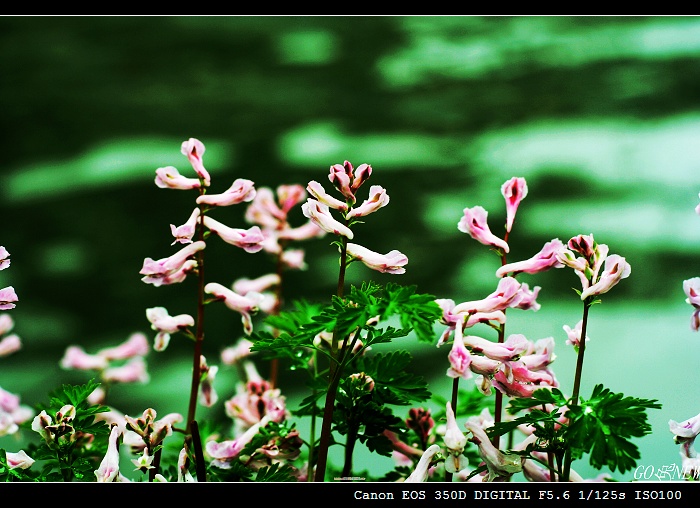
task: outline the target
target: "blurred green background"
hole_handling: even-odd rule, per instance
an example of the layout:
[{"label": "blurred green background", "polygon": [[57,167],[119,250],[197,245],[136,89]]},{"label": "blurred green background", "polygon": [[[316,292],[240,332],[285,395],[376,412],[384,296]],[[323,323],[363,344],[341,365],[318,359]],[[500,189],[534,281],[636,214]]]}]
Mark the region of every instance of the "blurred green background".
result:
[{"label": "blurred green background", "polygon": [[[499,186],[512,176],[526,177],[530,193],[521,204],[510,239],[509,262],[531,257],[549,240],[591,233],[632,265],[632,273],[591,309],[582,396],[598,383],[629,396],[659,399],[664,409],[649,411],[654,434],[636,441],[642,453],[641,465],[658,467],[681,462],[667,420],[684,420],[700,413],[700,336],[689,328],[692,308],[686,303],[681,281],[699,275],[700,218],[695,212],[700,184],[700,17],[572,17],[367,16],[157,17],[0,17],[0,99],[4,154],[0,177],[0,243],[11,252],[11,268],[0,272],[0,287],[14,285],[20,300],[11,315],[25,347],[0,361],[0,385],[30,405],[47,400],[47,391],[64,382],[86,382],[87,373],[62,371],[57,364],[68,345],[79,344],[90,352],[123,342],[136,331],[153,336],[144,314],[147,307],[165,306],[173,313],[195,313],[193,283],[155,288],[139,280],[144,257],[161,258],[172,254],[169,224],[181,225],[192,211],[194,194],[156,188],[155,168],[172,164],[188,176],[194,176],[179,144],[192,136],[206,144],[204,162],[212,177],[212,192],[224,192],[235,178],[249,178],[259,186],[327,181],[328,166],[346,160],[373,165],[372,184],[385,186],[392,202],[356,228],[356,242],[381,253],[397,248],[409,257],[406,275],[383,275],[352,264],[348,283],[369,279],[417,285],[419,291],[458,302],[482,298],[495,289],[499,258],[456,228],[464,208],[480,205],[488,210],[491,230],[502,237],[506,210]],[[575,359],[562,325],[575,326],[583,308],[572,288],[580,285],[572,270],[564,269],[518,279],[541,287],[539,312],[510,311],[506,333],[522,333],[532,340],[555,336],[558,355],[553,367],[565,393],[572,387]],[[167,351],[148,355],[151,384],[115,386],[108,401],[125,413],[139,415],[146,407],[187,413],[183,395],[189,388],[190,344],[176,335]],[[326,301],[335,290],[338,256],[328,237],[304,243],[309,270],[290,273],[284,297]],[[227,285],[239,277],[254,277],[274,270],[269,258],[213,241],[207,251],[207,279]],[[220,351],[243,335],[239,316],[218,305],[208,306],[205,356],[215,365]],[[433,390],[448,398],[447,350],[406,339],[405,344],[420,359],[415,373],[430,377]],[[243,205],[218,211],[215,218],[233,227],[246,227]],[[222,401],[233,394],[234,372],[222,365],[216,385]],[[574,467],[585,476],[597,475],[581,462]],[[0,445],[13,450],[15,437],[4,437]],[[491,329],[472,330],[494,339]]]}]

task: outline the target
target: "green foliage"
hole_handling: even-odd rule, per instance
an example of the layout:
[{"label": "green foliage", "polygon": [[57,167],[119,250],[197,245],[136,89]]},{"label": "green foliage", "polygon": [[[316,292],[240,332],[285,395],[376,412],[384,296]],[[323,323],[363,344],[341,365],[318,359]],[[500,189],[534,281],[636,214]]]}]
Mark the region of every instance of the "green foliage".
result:
[{"label": "green foliage", "polygon": [[[43,464],[41,471],[36,478],[40,481],[95,481],[95,471],[106,452],[109,428],[105,421],[96,421],[96,415],[110,410],[104,406],[90,404],[87,398],[100,384],[91,379],[87,384],[74,386],[65,384],[49,394],[49,404],[45,406],[39,405],[39,411],[45,411],[52,425],[45,430],[46,436],[39,444],[32,443],[27,446],[27,454],[38,463],[32,466],[35,472],[39,464]],[[65,418],[64,407],[75,407],[75,414],[70,418]],[[30,421],[23,426],[30,429]]]},{"label": "green foliage", "polygon": [[370,357],[358,357],[356,364],[356,370],[369,376],[375,381],[374,396],[380,403],[400,405],[408,405],[414,402],[421,402],[427,400],[430,396],[427,383],[423,377],[412,374],[407,370],[413,358],[408,351],[398,350],[385,353],[380,353]]},{"label": "green foliage", "polygon": [[[633,469],[640,456],[637,446],[629,439],[642,437],[652,431],[647,419],[646,409],[660,409],[661,405],[654,400],[636,398],[614,393],[600,384],[594,387],[591,397],[587,400],[582,398],[579,404],[574,404],[557,389],[537,389],[530,398],[512,398],[507,410],[511,415],[523,410],[529,410],[527,414],[493,426],[486,431],[491,435],[502,435],[512,431],[521,425],[533,426],[533,432],[539,439],[525,450],[529,453],[536,451],[551,452],[561,459],[565,450],[570,449],[573,459],[579,459],[585,454],[590,454],[590,464],[597,469],[607,466],[613,473],[617,468],[622,473]],[[569,423],[563,424],[559,421],[563,412]],[[546,406],[554,407],[552,411],[544,410]]]}]

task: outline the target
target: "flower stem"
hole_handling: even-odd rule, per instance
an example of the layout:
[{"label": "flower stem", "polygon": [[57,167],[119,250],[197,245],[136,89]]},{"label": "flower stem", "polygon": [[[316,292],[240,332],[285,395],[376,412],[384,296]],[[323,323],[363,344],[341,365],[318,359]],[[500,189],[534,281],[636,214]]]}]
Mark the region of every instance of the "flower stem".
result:
[{"label": "flower stem", "polygon": [[[338,361],[342,356],[342,351],[338,351],[339,340],[337,334],[337,330],[334,330],[331,343],[331,356],[329,368],[329,382],[328,391],[326,395],[318,453],[314,482],[324,482],[327,463],[327,459],[331,438],[332,417],[337,393],[337,389],[340,381],[341,367]],[[347,266],[347,239],[341,236],[341,248],[340,265],[337,290],[337,296],[342,299],[344,292],[344,286],[345,274]]]},{"label": "flower stem", "polygon": [[[582,324],[577,357],[577,361],[571,400],[571,405],[577,405],[579,397],[584,357],[586,340],[586,332],[588,316],[593,297],[587,297],[584,301]],[[571,446],[569,446],[565,453],[564,466],[561,481],[568,482],[569,480],[572,458]]]}]

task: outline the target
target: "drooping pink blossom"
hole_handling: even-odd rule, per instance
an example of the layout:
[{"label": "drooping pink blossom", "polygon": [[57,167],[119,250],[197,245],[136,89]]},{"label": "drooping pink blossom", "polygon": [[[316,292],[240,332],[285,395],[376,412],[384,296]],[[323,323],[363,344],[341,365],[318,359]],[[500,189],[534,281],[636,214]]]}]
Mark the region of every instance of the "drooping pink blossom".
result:
[{"label": "drooping pink blossom", "polygon": [[504,310],[508,308],[517,306],[523,298],[523,294],[520,290],[522,284],[512,277],[504,277],[499,280],[496,290],[485,298],[480,300],[464,302],[455,306],[452,312],[456,314],[473,314],[477,312],[490,312],[498,310]]},{"label": "drooping pink blossom", "polygon": [[487,466],[488,474],[485,481],[507,481],[516,473],[522,471],[522,465],[525,458],[513,453],[504,453],[493,445],[485,431],[475,420],[468,419],[464,426],[473,435],[469,440],[478,446],[478,453]]},{"label": "drooping pink blossom", "polygon": [[590,296],[594,296],[606,293],[613,287],[619,283],[619,281],[629,276],[631,272],[631,268],[624,257],[614,254],[607,257],[604,262],[604,269],[597,281],[581,293],[581,299],[584,300]]},{"label": "drooping pink blossom", "polygon": [[9,313],[0,314],[0,336],[8,333],[13,329],[14,325],[14,321]]},{"label": "drooping pink blossom", "polygon": [[89,370],[96,370],[100,371],[106,369],[110,363],[108,361],[104,356],[96,354],[89,354],[80,346],[69,346],[66,350],[60,362],[60,366],[64,369]]},{"label": "drooping pink blossom", "polygon": [[135,357],[148,355],[150,348],[149,343],[144,333],[136,332],[131,334],[125,342],[115,347],[105,348],[98,351],[97,355],[103,357],[108,361],[129,359]]},{"label": "drooping pink blossom", "polygon": [[509,251],[509,246],[503,239],[499,238],[492,233],[487,223],[488,212],[482,206],[475,206],[471,208],[464,208],[462,218],[458,224],[459,231],[469,234],[474,239],[483,244],[501,249],[507,254]]},{"label": "drooping pink blossom", "polygon": [[316,223],[310,220],[304,224],[295,228],[285,227],[277,231],[277,236],[279,240],[300,241],[316,238],[320,238],[325,236],[327,232],[319,227]]},{"label": "drooping pink blossom", "polygon": [[203,182],[204,186],[210,186],[210,176],[208,172],[204,167],[202,157],[205,151],[205,147],[203,143],[197,139],[193,138],[189,138],[188,140],[183,142],[181,146],[181,153],[187,157],[196,173]]},{"label": "drooping pink blossom", "polygon": [[221,361],[226,365],[233,365],[237,363],[251,355],[251,346],[254,344],[249,340],[245,338],[241,338],[232,346],[224,348],[221,352]]},{"label": "drooping pink blossom", "polygon": [[231,467],[230,462],[235,459],[256,434],[271,421],[270,417],[266,415],[258,422],[254,424],[236,439],[232,440],[227,440],[219,442],[211,440],[206,443],[206,453],[213,459],[211,465],[224,469],[228,469]]},{"label": "drooping pink blossom", "polygon": [[147,366],[145,361],[141,355],[130,359],[122,365],[108,367],[102,371],[101,377],[105,382],[130,383],[138,382],[139,383],[146,383],[151,379],[147,371]]},{"label": "drooping pink blossom", "polygon": [[3,270],[9,267],[11,262],[9,258],[10,254],[6,249],[5,247],[1,246],[0,247],[0,270]]},{"label": "drooping pink blossom", "polygon": [[463,338],[462,324],[457,321],[455,328],[455,336],[452,347],[448,356],[450,366],[447,371],[447,376],[453,378],[471,379],[472,373],[469,368],[471,363],[472,356],[465,346]]},{"label": "drooping pink blossom", "polygon": [[431,464],[437,455],[441,452],[440,446],[436,444],[431,444],[423,453],[414,470],[404,481],[404,483],[421,483],[427,480],[430,472]]},{"label": "drooping pink blossom", "polygon": [[[572,345],[576,348],[580,347],[582,330],[583,320],[579,320],[573,329],[567,325],[564,325],[563,328],[567,335],[566,344]],[[587,342],[591,339],[586,335],[585,341]]]},{"label": "drooping pink blossom", "polygon": [[120,457],[118,440],[122,432],[119,426],[113,425],[110,432],[107,451],[99,467],[95,472],[97,482],[119,482],[121,476],[119,467]]},{"label": "drooping pink blossom", "polygon": [[6,457],[8,466],[10,470],[19,468],[24,470],[30,468],[33,464],[36,461],[30,457],[23,449],[18,452],[6,452]]},{"label": "drooping pink blossom", "polygon": [[357,244],[351,243],[347,243],[347,255],[349,260],[359,260],[369,268],[383,273],[396,274],[402,274],[406,271],[404,267],[408,262],[408,257],[396,249],[382,255]]},{"label": "drooping pink blossom", "polygon": [[687,297],[685,302],[693,306],[694,310],[691,319],[691,328],[694,332],[700,330],[700,277],[694,277],[683,281],[683,289]]},{"label": "drooping pink blossom", "polygon": [[22,346],[21,338],[16,334],[12,334],[4,337],[0,341],[0,357],[7,356],[20,350]]},{"label": "drooping pink blossom", "polygon": [[200,355],[200,370],[202,378],[200,383],[199,402],[205,407],[212,407],[218,400],[218,394],[214,387],[215,378],[218,371],[218,366],[209,366],[204,355]]},{"label": "drooping pink blossom", "polygon": [[299,184],[283,184],[276,187],[276,192],[280,209],[286,215],[292,208],[306,200],[307,196],[305,188]]},{"label": "drooping pink blossom", "polygon": [[353,204],[357,201],[355,194],[359,188],[371,175],[372,171],[372,167],[367,164],[362,164],[356,168],[347,160],[342,164],[335,164],[330,167],[329,179],[334,185],[343,195],[349,203]]},{"label": "drooping pink blossom", "polygon": [[12,309],[16,307],[15,302],[18,302],[18,297],[13,287],[9,286],[4,288],[0,289],[0,310],[8,310]]},{"label": "drooping pink blossom", "polygon": [[348,207],[347,203],[336,198],[328,194],[320,183],[312,180],[307,185],[306,190],[318,201],[326,205],[330,208],[336,209],[342,211],[347,211]]},{"label": "drooping pink blossom", "polygon": [[195,322],[193,317],[187,314],[182,314],[174,316],[170,316],[166,308],[162,307],[154,307],[146,310],[146,317],[151,324],[151,328],[157,332],[154,344],[154,349],[160,352],[164,351],[167,347],[169,343],[171,334],[184,330],[190,326],[194,326]]},{"label": "drooping pink blossom", "polygon": [[146,283],[156,286],[164,285],[173,283],[182,282],[187,274],[196,267],[196,261],[190,259],[198,252],[204,249],[207,244],[203,241],[197,241],[186,245],[170,257],[154,260],[151,258],[145,258],[140,274],[145,276],[141,280]]},{"label": "drooping pink blossom", "polygon": [[527,196],[528,190],[527,184],[525,179],[521,177],[513,177],[501,186],[501,192],[505,199],[506,203],[507,218],[506,225],[506,231],[510,233],[517,210],[522,199],[523,199]]},{"label": "drooping pink blossom", "polygon": [[553,239],[545,244],[541,250],[535,255],[529,259],[504,265],[499,268],[496,272],[497,277],[502,277],[507,274],[514,276],[520,273],[526,273],[533,274],[542,272],[554,268],[560,268],[564,266],[560,259],[557,257],[557,253],[564,249],[563,243],[558,239]]},{"label": "drooping pink blossom", "polygon": [[232,285],[233,291],[239,294],[244,295],[251,291],[261,293],[271,288],[279,285],[281,281],[280,275],[276,273],[270,273],[258,277],[254,279],[242,278],[237,279]]},{"label": "drooping pink blossom", "polygon": [[374,185],[370,187],[370,197],[366,200],[358,207],[353,207],[346,215],[346,219],[361,217],[368,215],[376,211],[385,206],[389,203],[389,198],[384,188],[378,185]]},{"label": "drooping pink blossom", "polygon": [[256,190],[254,186],[254,182],[248,179],[238,178],[233,183],[230,188],[220,194],[204,194],[197,197],[196,204],[204,204],[210,206],[216,206],[220,207],[233,205],[252,201],[256,194]]},{"label": "drooping pink blossom", "polygon": [[446,402],[446,430],[443,439],[446,448],[447,454],[445,461],[445,470],[450,473],[455,473],[465,468],[469,465],[468,459],[463,453],[468,442],[467,438],[458,427],[453,409],[450,402]]},{"label": "drooping pink blossom", "polygon": [[201,183],[199,179],[195,178],[188,178],[180,174],[176,168],[172,166],[167,166],[156,169],[155,184],[160,188],[167,188],[179,190],[184,190],[197,189],[201,187]]},{"label": "drooping pink blossom", "polygon": [[252,319],[252,315],[258,312],[260,303],[264,299],[263,295],[252,291],[243,296],[224,286],[218,283],[208,283],[204,288],[205,293],[213,295],[217,299],[223,301],[228,308],[241,314],[245,335],[251,335],[253,328]]},{"label": "drooping pink blossom", "polygon": [[327,205],[311,198],[309,198],[302,206],[302,211],[305,216],[310,219],[320,228],[329,233],[347,237],[352,240],[354,235],[351,229],[333,218]]},{"label": "drooping pink blossom", "polygon": [[473,353],[482,353],[493,360],[502,361],[510,361],[518,359],[528,348],[528,340],[521,334],[512,334],[502,343],[494,342],[477,336],[469,335],[463,337],[465,346]]},{"label": "drooping pink blossom", "polygon": [[178,227],[172,224],[170,225],[172,234],[175,239],[171,245],[175,245],[177,243],[187,244],[192,243],[192,238],[195,233],[197,224],[200,214],[199,208],[194,208],[194,209],[187,221],[182,225]]},{"label": "drooping pink blossom", "polygon": [[249,253],[254,253],[259,252],[263,248],[262,244],[264,237],[262,232],[259,226],[253,226],[249,229],[235,228],[231,228],[208,216],[204,216],[203,221],[204,225],[213,233],[214,233],[227,243],[243,249]]},{"label": "drooping pink blossom", "polygon": [[520,298],[518,302],[514,307],[523,310],[530,310],[537,311],[542,307],[536,300],[541,289],[541,286],[536,286],[530,291],[528,284],[523,282],[521,285],[519,292],[520,294]]}]

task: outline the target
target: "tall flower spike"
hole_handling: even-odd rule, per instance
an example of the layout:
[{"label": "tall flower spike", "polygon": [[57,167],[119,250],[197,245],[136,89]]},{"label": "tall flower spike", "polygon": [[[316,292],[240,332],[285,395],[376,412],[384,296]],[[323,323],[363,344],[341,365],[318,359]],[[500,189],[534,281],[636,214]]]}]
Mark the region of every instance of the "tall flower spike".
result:
[{"label": "tall flower spike", "polygon": [[472,238],[485,245],[502,249],[505,253],[509,253],[509,246],[505,241],[495,236],[491,231],[487,223],[488,212],[482,206],[475,206],[471,208],[464,208],[462,218],[458,224],[459,231],[469,234]]},{"label": "tall flower spike", "polygon": [[522,199],[526,197],[528,192],[528,188],[525,179],[521,177],[514,177],[502,184],[501,192],[506,201],[507,220],[506,225],[506,230],[509,234],[511,230],[518,207]]}]

